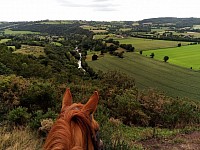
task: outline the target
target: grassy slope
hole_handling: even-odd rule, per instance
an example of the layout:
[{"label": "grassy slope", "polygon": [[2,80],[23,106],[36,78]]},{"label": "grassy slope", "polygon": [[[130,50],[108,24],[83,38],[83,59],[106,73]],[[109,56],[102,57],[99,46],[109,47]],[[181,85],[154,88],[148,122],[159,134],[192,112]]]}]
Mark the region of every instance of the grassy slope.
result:
[{"label": "grassy slope", "polygon": [[12,130],[11,131],[4,127],[0,127],[0,149],[3,150],[41,150],[42,148],[43,140],[42,138],[38,138],[37,134],[35,133],[31,130],[27,128],[22,128],[20,129],[16,128]]},{"label": "grassy slope", "polygon": [[157,88],[160,90],[165,91],[168,95],[176,97],[176,96],[185,97],[189,97],[193,99],[200,99],[199,88],[200,90],[200,82],[199,80],[200,76],[200,72],[196,72],[191,70],[175,66],[168,63],[157,61],[140,55],[135,53],[126,53],[124,54],[125,58],[121,59],[113,56],[107,55],[103,56],[105,57],[100,59],[96,61],[88,61],[89,66],[90,66],[95,70],[109,71],[110,70],[118,70],[122,72],[126,73],[136,79],[136,83],[139,88],[147,88],[151,87],[153,88]]},{"label": "grassy slope", "polygon": [[163,60],[164,56],[169,56],[169,58],[168,62],[174,64],[188,68],[192,67],[193,69],[198,70],[200,69],[200,63],[199,59],[200,57],[200,53],[199,48],[200,50],[200,45],[194,45],[190,46],[185,46],[174,48],[170,48],[158,50],[144,51],[143,54],[148,56],[152,53],[154,53],[155,54],[154,59]]}]

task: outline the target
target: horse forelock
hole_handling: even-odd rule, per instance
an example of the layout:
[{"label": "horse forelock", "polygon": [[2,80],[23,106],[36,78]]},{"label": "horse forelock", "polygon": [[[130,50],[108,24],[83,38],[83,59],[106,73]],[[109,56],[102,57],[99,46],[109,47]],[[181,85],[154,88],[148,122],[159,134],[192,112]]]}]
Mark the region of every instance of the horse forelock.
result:
[{"label": "horse forelock", "polygon": [[[73,147],[77,145],[74,145],[76,141],[74,141],[74,136],[82,136],[82,138],[86,139],[85,142],[88,142],[83,145],[87,150],[91,145],[88,145],[92,143],[94,148],[94,143],[93,140],[96,140],[95,131],[97,128],[98,130],[98,125],[96,121],[90,116],[81,110],[82,109],[84,105],[82,104],[77,104],[75,103],[70,106],[66,107],[61,113],[58,118],[51,130],[48,136],[48,138],[45,144],[45,149],[64,149],[62,150],[69,149],[74,149]],[[74,135],[74,131],[73,131],[77,126],[79,127],[82,133],[82,135]],[[88,143],[90,140],[89,144]]]}]

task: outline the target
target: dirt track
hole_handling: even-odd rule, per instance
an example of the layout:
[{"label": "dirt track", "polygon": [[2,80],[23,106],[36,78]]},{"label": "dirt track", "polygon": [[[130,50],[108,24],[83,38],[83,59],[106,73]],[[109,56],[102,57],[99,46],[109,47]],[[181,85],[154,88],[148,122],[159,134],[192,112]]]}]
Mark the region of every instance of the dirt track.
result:
[{"label": "dirt track", "polygon": [[151,139],[141,142],[141,143],[145,149],[150,150],[200,150],[200,132],[195,131],[195,132],[188,134],[180,134],[175,136],[175,137],[168,139],[159,139],[155,138]]}]

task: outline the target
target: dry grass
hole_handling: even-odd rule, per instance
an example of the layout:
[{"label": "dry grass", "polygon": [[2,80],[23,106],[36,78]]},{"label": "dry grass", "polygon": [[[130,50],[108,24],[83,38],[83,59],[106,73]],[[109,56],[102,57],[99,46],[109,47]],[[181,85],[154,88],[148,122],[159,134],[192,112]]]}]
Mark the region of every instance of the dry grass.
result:
[{"label": "dry grass", "polygon": [[38,137],[36,133],[32,132],[30,129],[26,128],[16,128],[12,129],[12,130],[6,127],[0,127],[0,149],[3,150],[41,150],[42,145],[43,143],[43,139]]}]

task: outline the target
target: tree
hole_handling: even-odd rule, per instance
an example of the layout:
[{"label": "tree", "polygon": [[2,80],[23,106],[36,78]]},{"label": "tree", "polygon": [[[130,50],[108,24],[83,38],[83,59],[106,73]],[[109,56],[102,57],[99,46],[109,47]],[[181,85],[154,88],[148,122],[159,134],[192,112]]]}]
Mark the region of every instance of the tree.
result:
[{"label": "tree", "polygon": [[125,52],[121,51],[123,52],[118,53],[118,57],[120,58],[124,58],[123,53]]},{"label": "tree", "polygon": [[155,54],[153,53],[151,53],[150,58],[154,58]]},{"label": "tree", "polygon": [[163,58],[166,63],[169,58],[168,56],[164,56],[164,58]]},{"label": "tree", "polygon": [[93,62],[95,59],[96,61],[98,57],[95,53],[92,57]]}]

